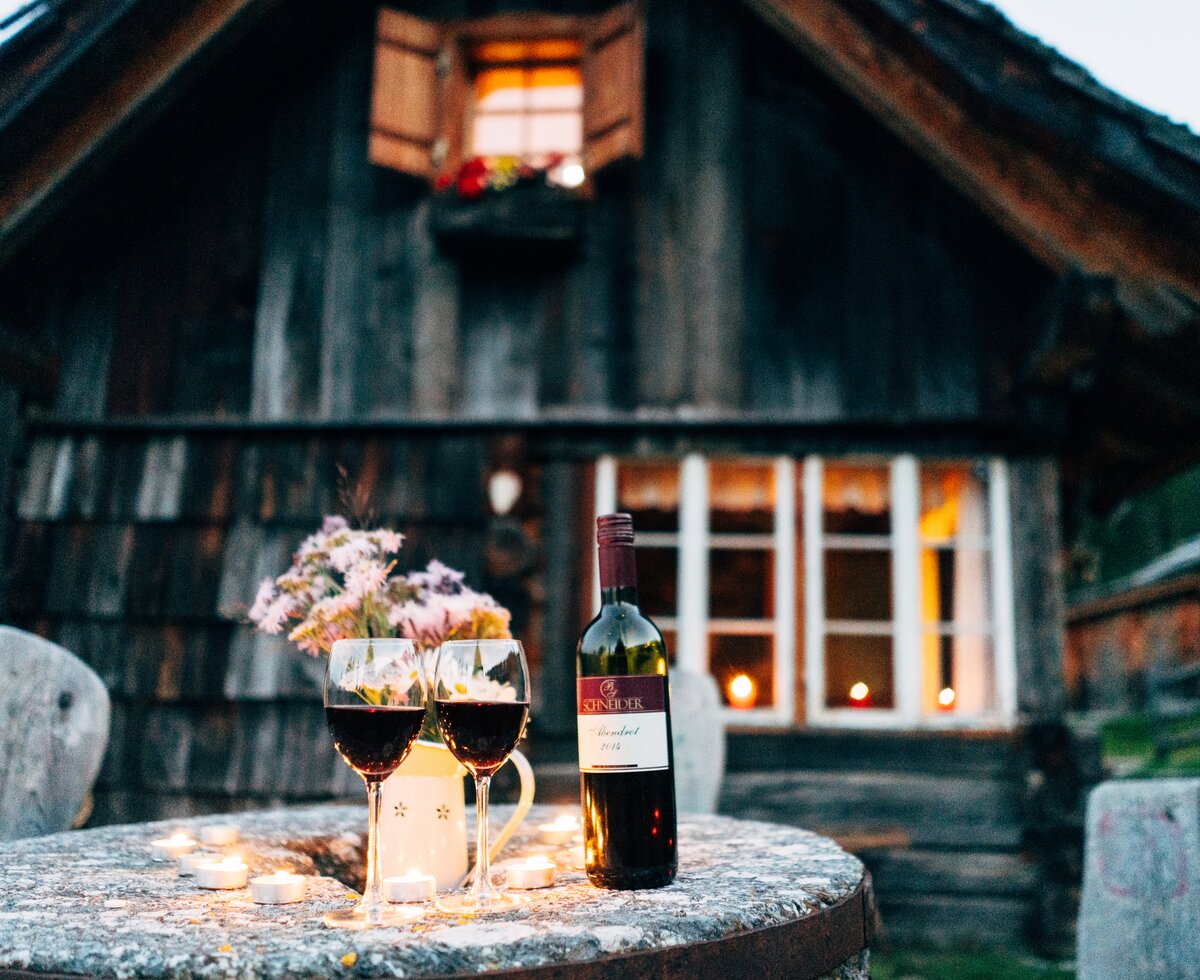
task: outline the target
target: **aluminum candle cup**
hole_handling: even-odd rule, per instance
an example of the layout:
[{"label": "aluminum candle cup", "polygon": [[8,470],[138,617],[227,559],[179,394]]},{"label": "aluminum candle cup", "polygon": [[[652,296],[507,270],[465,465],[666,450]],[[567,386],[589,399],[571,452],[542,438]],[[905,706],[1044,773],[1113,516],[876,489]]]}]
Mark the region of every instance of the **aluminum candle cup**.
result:
[{"label": "aluminum candle cup", "polygon": [[181,833],[176,833],[170,837],[152,841],[150,846],[152,856],[155,861],[174,862],[197,847],[198,841]]},{"label": "aluminum candle cup", "polygon": [[418,871],[412,871],[405,875],[386,877],[383,882],[384,892],[386,900],[393,903],[408,903],[428,901],[434,899],[436,890],[435,879],[432,875],[422,874]]},{"label": "aluminum candle cup", "polygon": [[221,854],[206,851],[194,851],[180,856],[178,873],[182,877],[195,875],[196,866],[201,863],[207,863],[221,860]]},{"label": "aluminum candle cup", "polygon": [[249,881],[250,894],[254,902],[261,904],[287,904],[299,902],[304,899],[306,890],[306,877],[284,870],[279,870],[270,875],[255,877]]},{"label": "aluminum candle cup", "polygon": [[553,886],[555,879],[555,865],[541,854],[524,861],[513,862],[506,867],[507,883],[509,888],[525,890],[545,888]]},{"label": "aluminum candle cup", "polygon": [[577,818],[570,814],[566,814],[558,817],[554,822],[541,824],[537,828],[542,840],[551,845],[561,845],[568,844],[581,830],[580,824]]},{"label": "aluminum candle cup", "polygon": [[239,889],[246,887],[249,868],[239,857],[228,857],[221,860],[196,863],[195,872],[196,882],[200,887],[208,889]]},{"label": "aluminum candle cup", "polygon": [[215,824],[200,828],[200,839],[202,843],[211,846],[227,846],[237,843],[240,838],[240,829],[236,826],[228,824]]}]

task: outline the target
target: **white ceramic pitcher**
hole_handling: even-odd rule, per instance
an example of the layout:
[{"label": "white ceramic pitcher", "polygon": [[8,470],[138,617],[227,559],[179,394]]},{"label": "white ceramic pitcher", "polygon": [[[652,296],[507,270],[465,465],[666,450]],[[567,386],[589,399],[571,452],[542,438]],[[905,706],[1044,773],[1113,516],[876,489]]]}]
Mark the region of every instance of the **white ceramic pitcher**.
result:
[{"label": "white ceramic pitcher", "polygon": [[[416,871],[435,876],[438,891],[459,887],[468,871],[464,780],[466,771],[443,744],[418,741],[401,767],[384,782],[379,847],[380,866],[383,877],[401,875]],[[520,798],[513,816],[498,834],[494,834],[489,850],[493,859],[527,814],[533,802],[535,784],[531,767],[523,755],[515,749],[509,758],[520,775]]]}]

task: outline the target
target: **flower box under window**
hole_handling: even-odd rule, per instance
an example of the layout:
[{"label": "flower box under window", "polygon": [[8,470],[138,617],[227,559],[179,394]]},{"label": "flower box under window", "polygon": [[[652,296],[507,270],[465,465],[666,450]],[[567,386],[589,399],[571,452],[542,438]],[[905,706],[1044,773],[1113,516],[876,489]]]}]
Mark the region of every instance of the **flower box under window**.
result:
[{"label": "flower box under window", "polygon": [[573,189],[530,182],[497,191],[488,191],[476,197],[463,197],[453,188],[439,191],[434,198],[431,219],[433,233],[445,249],[468,248],[484,243],[530,248],[544,246],[552,248],[573,247],[582,235],[583,202]]}]

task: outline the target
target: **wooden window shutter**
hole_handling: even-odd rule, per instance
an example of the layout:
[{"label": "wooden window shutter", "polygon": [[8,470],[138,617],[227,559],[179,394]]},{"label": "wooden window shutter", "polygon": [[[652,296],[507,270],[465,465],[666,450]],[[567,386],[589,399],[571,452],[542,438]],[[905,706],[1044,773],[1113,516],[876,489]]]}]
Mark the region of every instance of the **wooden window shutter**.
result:
[{"label": "wooden window shutter", "polygon": [[445,87],[449,57],[446,32],[441,25],[381,7],[377,22],[375,62],[370,122],[369,159],[373,163],[429,180],[439,168],[446,149],[443,141]]},{"label": "wooden window shutter", "polygon": [[585,170],[591,174],[622,158],[641,158],[643,145],[643,93],[645,21],[643,4],[638,0],[616,6],[591,20],[585,33],[582,66],[584,93],[583,113],[584,147],[583,153]]}]

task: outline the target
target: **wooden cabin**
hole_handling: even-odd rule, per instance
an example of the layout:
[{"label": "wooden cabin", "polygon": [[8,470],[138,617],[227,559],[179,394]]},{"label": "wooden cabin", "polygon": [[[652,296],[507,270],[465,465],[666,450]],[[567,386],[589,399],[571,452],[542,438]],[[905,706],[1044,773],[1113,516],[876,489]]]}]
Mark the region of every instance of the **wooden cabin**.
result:
[{"label": "wooden cabin", "polygon": [[[511,607],[537,671],[531,748],[547,795],[573,792],[574,638],[595,604],[591,517],[618,506],[636,516],[643,601],[668,633],[677,664],[717,678],[731,737],[724,810],[821,828],[855,844],[871,863],[888,930],[1007,943],[1063,943],[1079,862],[1077,808],[1096,766],[1060,724],[1064,705],[1060,539],[1073,515],[1102,509],[1187,462],[1200,420],[1200,139],[1122,99],[973,0],[442,0],[381,8],[364,0],[37,0],[0,34],[0,481],[6,494],[0,617],[59,641],[93,665],[113,691],[113,733],[92,819],[131,820],[349,794],[354,777],[332,754],[318,697],[320,664],[243,624],[253,589],[338,502],[338,464],[406,538],[404,562],[443,558]],[[479,156],[522,157],[532,169],[507,189],[483,191],[464,162]]]}]

